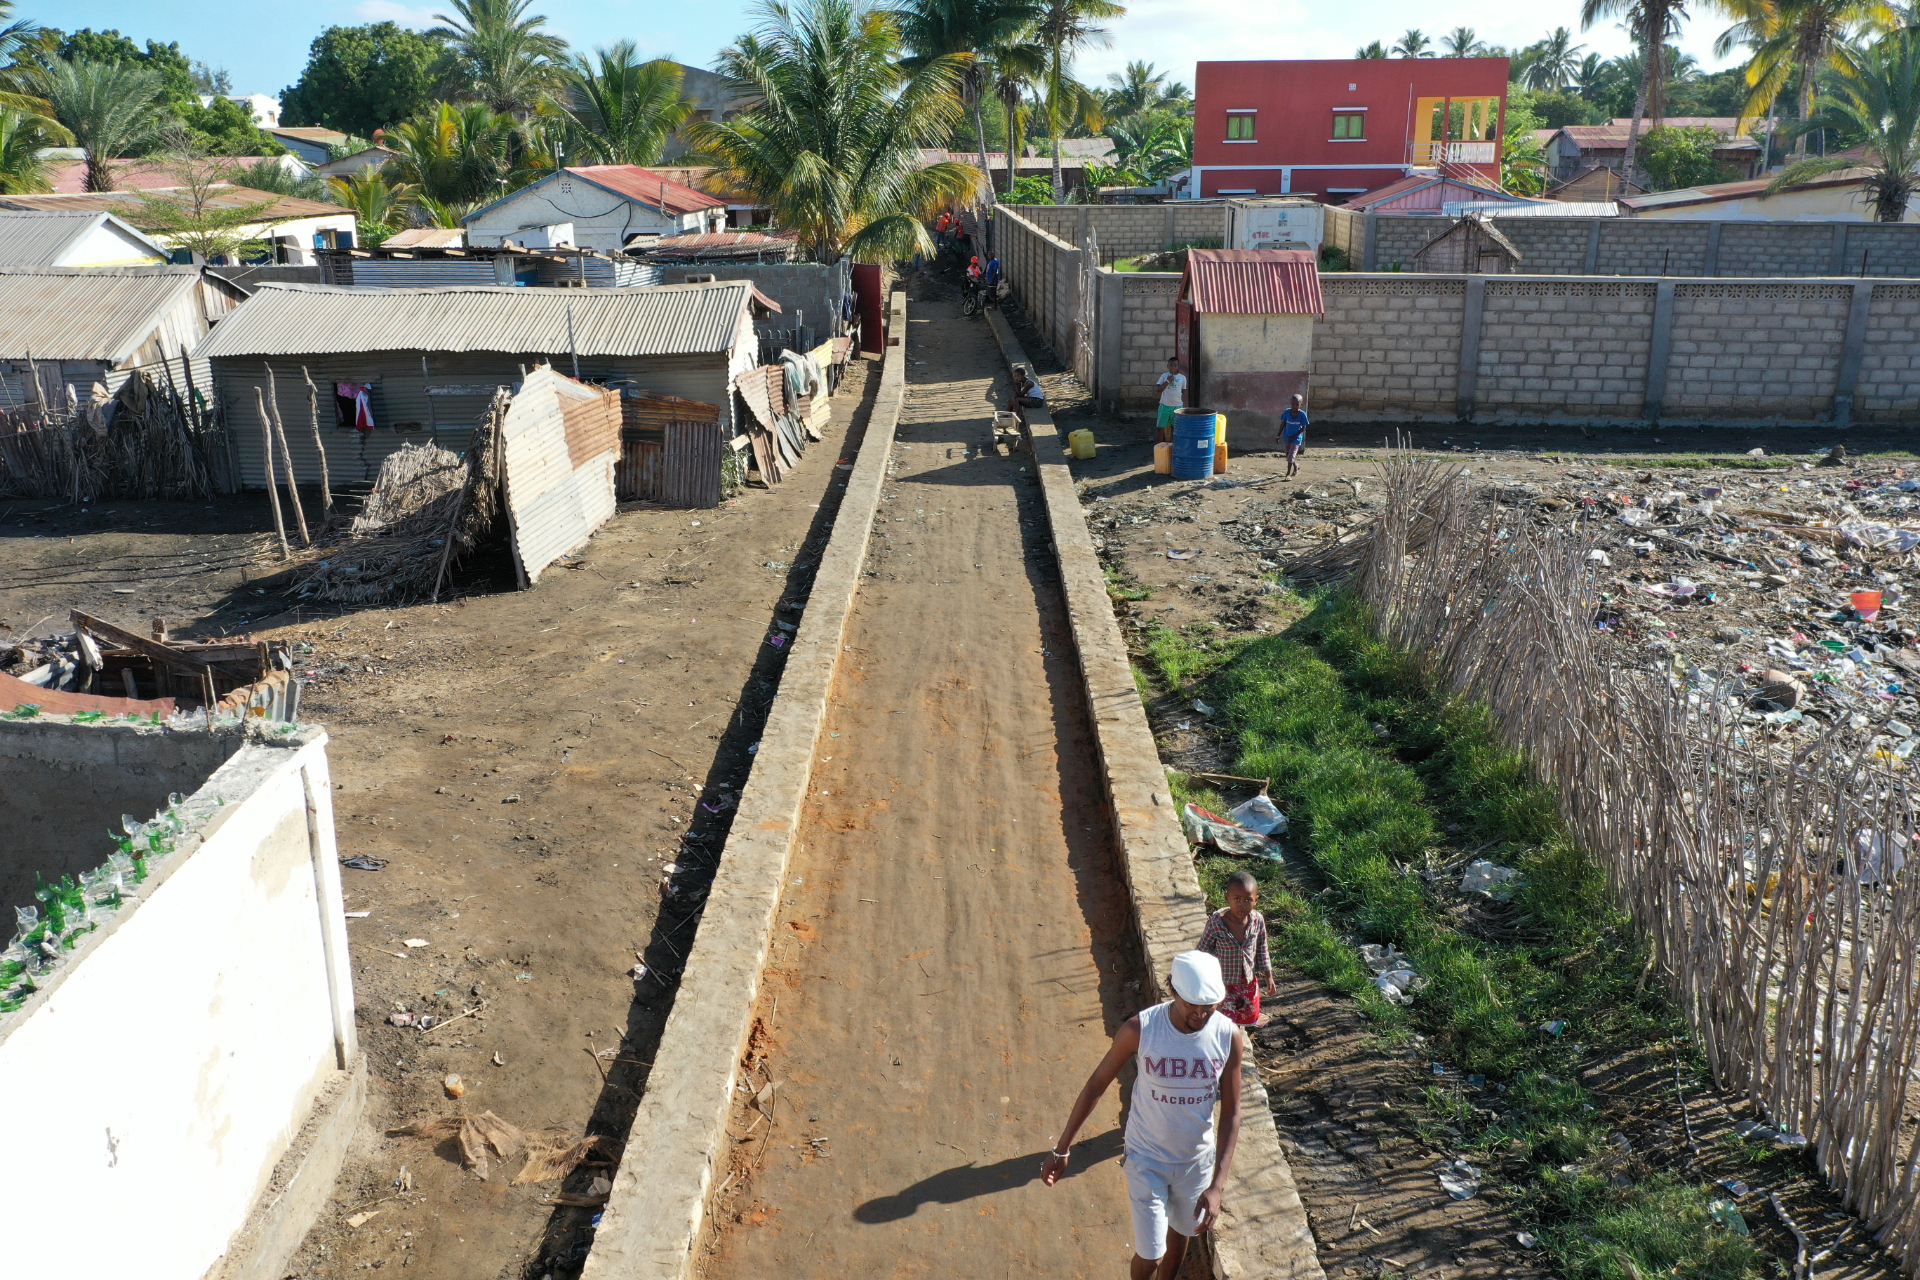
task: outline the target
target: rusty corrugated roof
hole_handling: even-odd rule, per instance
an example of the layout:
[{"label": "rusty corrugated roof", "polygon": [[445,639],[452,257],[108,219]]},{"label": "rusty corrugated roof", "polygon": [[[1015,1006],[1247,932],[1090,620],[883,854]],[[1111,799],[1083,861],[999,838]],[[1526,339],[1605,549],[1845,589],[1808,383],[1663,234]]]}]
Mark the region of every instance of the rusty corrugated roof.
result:
[{"label": "rusty corrugated roof", "polygon": [[1279,314],[1322,315],[1325,309],[1319,282],[1317,254],[1309,250],[1210,250],[1190,249],[1181,294],[1198,312],[1218,314]]},{"label": "rusty corrugated roof", "polygon": [[460,352],[475,351],[552,355],[569,351],[569,312],[575,348],[580,356],[626,356],[728,352],[740,333],[742,312],[752,302],[778,310],[745,280],[663,286],[577,289],[464,286],[378,289],[296,284],[266,284],[215,328],[195,354],[206,358],[388,351]]}]

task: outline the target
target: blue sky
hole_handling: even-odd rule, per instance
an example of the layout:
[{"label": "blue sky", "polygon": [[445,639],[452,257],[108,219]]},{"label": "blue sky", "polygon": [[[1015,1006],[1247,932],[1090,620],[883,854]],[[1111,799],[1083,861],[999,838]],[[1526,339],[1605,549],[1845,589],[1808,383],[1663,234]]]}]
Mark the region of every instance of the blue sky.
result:
[{"label": "blue sky", "polygon": [[[1151,61],[1190,85],[1196,59],[1345,57],[1372,38],[1390,41],[1410,25],[1436,36],[1458,25],[1473,26],[1484,41],[1509,45],[1529,44],[1557,24],[1578,30],[1578,0],[1545,0],[1537,6],[1503,6],[1496,11],[1471,0],[1379,0],[1360,7],[1328,0],[1132,0],[1128,16],[1114,23],[1114,46],[1082,55],[1083,73],[1097,81],[1132,58]],[[267,8],[256,4],[171,0],[73,0],[59,5],[17,0],[17,15],[63,28],[116,28],[136,40],[178,41],[186,55],[230,70],[236,92],[278,93],[298,78],[311,40],[326,27],[389,20],[417,29],[431,25],[438,4],[379,0],[332,0]],[[635,0],[544,0],[535,6],[570,42],[583,47],[629,37],[647,51],[702,66],[751,23],[750,5],[742,0],[674,0],[673,4]],[[1708,51],[1719,24],[1710,19],[1691,22],[1680,43],[1710,69],[1718,65]],[[1591,51],[1612,55],[1626,51],[1627,41],[1608,26],[1579,35]]]}]

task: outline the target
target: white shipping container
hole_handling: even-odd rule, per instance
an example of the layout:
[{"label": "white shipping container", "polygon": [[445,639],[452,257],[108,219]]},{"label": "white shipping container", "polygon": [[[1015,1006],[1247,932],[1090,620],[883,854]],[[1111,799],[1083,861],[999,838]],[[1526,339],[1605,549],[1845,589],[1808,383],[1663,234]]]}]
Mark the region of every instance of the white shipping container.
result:
[{"label": "white shipping container", "polygon": [[1325,208],[1316,201],[1297,199],[1231,200],[1228,205],[1228,224],[1227,247],[1235,249],[1304,249],[1318,252],[1324,236]]}]

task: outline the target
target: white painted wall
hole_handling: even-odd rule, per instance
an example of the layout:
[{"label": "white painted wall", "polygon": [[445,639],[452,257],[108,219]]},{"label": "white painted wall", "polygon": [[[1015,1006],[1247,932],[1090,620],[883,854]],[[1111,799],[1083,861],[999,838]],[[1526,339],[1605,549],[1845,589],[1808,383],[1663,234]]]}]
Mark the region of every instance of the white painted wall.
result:
[{"label": "white painted wall", "polygon": [[354,1053],[351,986],[333,833],[324,733],[311,729],[298,749],[252,744],[215,773],[201,792],[225,798],[198,845],[162,862],[133,905],[86,939],[43,991],[0,1025],[0,1126],[10,1158],[0,1164],[0,1221],[7,1229],[7,1273],[25,1276],[139,1276],[143,1280],[200,1280],[227,1249],[307,1115],[314,1097]]},{"label": "white painted wall", "polygon": [[[1874,216],[1862,186],[1852,185],[1788,191],[1772,196],[1755,196],[1742,199],[1636,210],[1631,215],[1634,220],[1730,220],[1755,221],[1858,222],[1874,221]],[[1920,205],[1910,205],[1903,220],[1909,223],[1920,222]]]},{"label": "white painted wall", "polygon": [[523,230],[561,223],[573,223],[578,246],[618,253],[633,234],[685,234],[724,230],[726,209],[719,208],[665,217],[656,205],[639,202],[582,179],[563,174],[544,183],[521,191],[467,224],[470,245],[498,246],[504,238],[518,240]]},{"label": "white painted wall", "polygon": [[138,236],[130,234],[111,220],[105,220],[74,242],[54,265],[69,268],[77,268],[158,265],[164,263],[164,258],[155,254],[151,246]]}]

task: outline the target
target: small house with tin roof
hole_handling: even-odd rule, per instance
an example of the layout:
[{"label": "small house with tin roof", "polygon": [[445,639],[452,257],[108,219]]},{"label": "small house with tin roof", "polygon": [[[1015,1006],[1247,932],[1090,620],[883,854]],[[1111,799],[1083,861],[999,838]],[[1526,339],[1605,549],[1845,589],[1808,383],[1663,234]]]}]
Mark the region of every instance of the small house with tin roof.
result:
[{"label": "small house with tin roof", "polygon": [[334,482],[372,483],[384,458],[409,442],[462,448],[499,387],[516,387],[541,363],[635,399],[644,394],[676,396],[718,408],[718,447],[746,440],[745,412],[737,402],[736,384],[759,365],[755,321],[779,310],[746,280],[614,289],[555,289],[465,285],[445,287],[373,288],[302,284],[264,284],[220,325],[194,353],[207,360],[229,423],[243,486],[265,487],[257,395],[276,394],[299,482],[320,482],[319,456],[309,429],[308,375],[318,391],[319,426]]},{"label": "small house with tin roof", "polygon": [[726,225],[726,201],[633,164],[564,167],[464,217],[470,247],[499,246],[505,243],[548,245],[554,241],[547,229],[565,227],[570,245],[616,255],[637,234],[681,235],[722,231]]},{"label": "small house with tin roof", "polygon": [[1176,308],[1176,347],[1189,375],[1189,405],[1228,414],[1229,445],[1234,449],[1274,447],[1280,414],[1294,394],[1307,395],[1315,321],[1325,312],[1315,252],[1308,250],[1189,250]]}]

